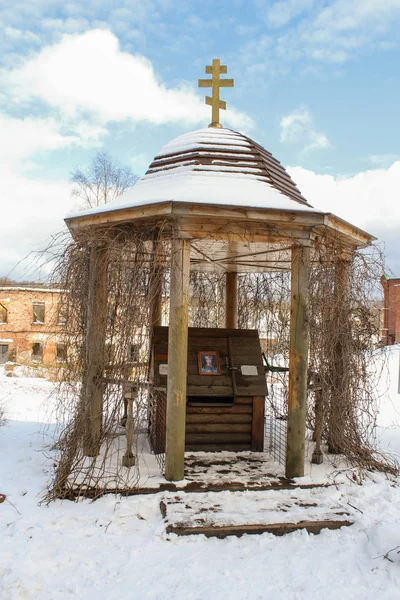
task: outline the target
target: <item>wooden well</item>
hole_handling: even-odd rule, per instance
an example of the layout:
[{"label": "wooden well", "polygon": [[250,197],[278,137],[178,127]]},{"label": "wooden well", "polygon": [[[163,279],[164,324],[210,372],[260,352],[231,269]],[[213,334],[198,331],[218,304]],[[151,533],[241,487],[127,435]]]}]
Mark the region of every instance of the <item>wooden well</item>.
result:
[{"label": "wooden well", "polygon": [[[267,390],[259,338],[257,330],[248,330],[204,328],[188,328],[188,341],[185,437],[185,451],[243,451],[247,450],[264,451],[264,403]],[[151,411],[150,434],[153,447],[157,453],[165,451],[165,437],[168,348],[168,327],[154,327],[152,354],[153,376],[154,388],[157,393]],[[199,367],[199,352],[214,352],[218,355],[220,366],[220,374],[201,374]]]}]

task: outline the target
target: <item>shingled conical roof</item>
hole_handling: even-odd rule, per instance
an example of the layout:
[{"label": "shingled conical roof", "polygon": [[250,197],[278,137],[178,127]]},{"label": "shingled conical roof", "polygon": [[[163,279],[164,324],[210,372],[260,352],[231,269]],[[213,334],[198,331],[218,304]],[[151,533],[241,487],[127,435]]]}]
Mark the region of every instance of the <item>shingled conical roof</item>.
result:
[{"label": "shingled conical roof", "polygon": [[240,133],[227,129],[207,128],[179,136],[164,146],[151,164],[143,180],[147,181],[161,177],[167,182],[170,176],[186,173],[194,173],[206,175],[215,175],[219,177],[231,177],[236,180],[259,181],[274,188],[289,198],[303,205],[310,206],[281,164],[272,154],[250,138]]},{"label": "shingled conical roof", "polygon": [[80,213],[80,215],[102,213],[164,202],[179,202],[298,211],[315,211],[302,195],[279,161],[274,158],[271,153],[245,135],[225,128],[206,128],[179,136],[165,145],[156,156],[146,173],[136,185],[115,201],[103,206]]}]

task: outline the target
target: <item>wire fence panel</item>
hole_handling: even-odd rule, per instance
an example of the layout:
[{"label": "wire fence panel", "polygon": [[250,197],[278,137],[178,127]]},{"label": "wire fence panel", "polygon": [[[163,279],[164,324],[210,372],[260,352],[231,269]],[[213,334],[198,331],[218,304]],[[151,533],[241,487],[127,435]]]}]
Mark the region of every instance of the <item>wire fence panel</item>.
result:
[{"label": "wire fence panel", "polygon": [[150,398],[149,419],[149,427],[151,446],[159,466],[162,473],[164,473],[165,461],[166,428],[166,392],[154,390],[151,394]]},{"label": "wire fence panel", "polygon": [[286,462],[287,425],[288,373],[270,373],[267,378],[268,394],[266,398],[265,416],[265,431],[266,447],[268,448],[272,458],[283,466]]}]

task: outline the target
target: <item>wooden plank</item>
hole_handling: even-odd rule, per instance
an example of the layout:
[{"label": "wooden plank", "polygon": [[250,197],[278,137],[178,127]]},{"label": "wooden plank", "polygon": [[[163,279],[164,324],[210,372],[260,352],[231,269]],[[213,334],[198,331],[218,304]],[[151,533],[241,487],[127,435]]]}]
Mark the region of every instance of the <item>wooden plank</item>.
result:
[{"label": "wooden plank", "polygon": [[251,423],[216,423],[200,423],[194,424],[186,423],[186,436],[190,433],[251,433]]},{"label": "wooden plank", "polygon": [[229,387],[232,393],[231,379],[230,375],[226,375],[222,374],[218,375],[194,375],[188,372],[188,386],[196,386],[219,387],[224,386]]},{"label": "wooden plank", "polygon": [[238,384],[238,392],[243,395],[254,396],[262,396],[260,395],[267,396],[266,385],[262,384],[256,385],[257,384],[248,385],[244,385],[240,384],[240,387]]},{"label": "wooden plank", "polygon": [[203,443],[214,444],[237,443],[251,443],[251,432],[247,433],[209,433],[211,434],[205,433],[201,434],[189,433],[186,436],[186,443],[189,444]]},{"label": "wooden plank", "polygon": [[238,303],[237,299],[238,287],[238,276],[236,272],[228,272],[226,275],[226,287],[225,291],[226,301],[226,313],[225,322],[226,328],[236,329],[238,325]]},{"label": "wooden plank", "polygon": [[204,347],[209,345],[209,346],[213,347],[215,345],[219,347],[223,347],[226,348],[227,344],[226,336],[215,336],[210,333],[205,332],[203,336],[194,337],[194,336],[190,337],[188,343],[190,348],[199,348],[207,350],[207,349],[213,349]]},{"label": "wooden plank", "polygon": [[290,340],[289,371],[288,410],[287,433],[286,474],[288,478],[304,476],[304,457],[306,426],[307,377],[308,359],[308,333],[307,312],[309,268],[309,248],[304,246],[295,246],[292,250],[291,293]]},{"label": "wooden plank", "polygon": [[322,224],[324,215],[310,210],[306,206],[306,210],[302,211],[302,207],[299,203],[299,209],[293,211],[277,209],[267,209],[248,207],[242,207],[238,210],[238,206],[199,204],[184,202],[174,202],[172,206],[172,213],[175,215],[193,215],[194,213],[199,217],[209,216],[215,218],[226,218],[228,221],[237,220],[241,223],[253,220],[259,225],[263,220],[268,223],[272,222],[280,221],[287,224],[289,222],[291,227],[295,221],[307,226]]},{"label": "wooden plank", "polygon": [[252,436],[251,447],[252,451],[263,452],[264,448],[264,426],[265,400],[264,396],[257,396],[253,398],[252,428],[251,430]]},{"label": "wooden plank", "polygon": [[222,452],[226,451],[237,452],[241,452],[250,451],[250,443],[242,444],[203,444],[197,443],[199,444],[186,444],[185,449],[186,452],[194,452],[198,451],[205,452]]},{"label": "wooden plank", "polygon": [[179,524],[175,525],[171,524],[167,526],[166,533],[174,533],[179,536],[196,535],[204,535],[207,537],[216,537],[222,539],[228,536],[233,536],[240,537],[245,534],[250,535],[256,534],[271,533],[276,536],[280,536],[300,530],[305,530],[309,533],[315,534],[319,534],[322,529],[336,530],[345,527],[351,526],[353,522],[345,520],[323,520],[319,521],[303,521],[296,523],[251,524],[243,525],[226,525],[218,526],[214,525],[198,526],[187,526]]},{"label": "wooden plank", "polygon": [[243,338],[254,337],[258,339],[258,331],[255,329],[232,329],[226,328],[222,329],[218,328],[189,328],[189,334],[191,339],[197,337],[203,337],[207,335],[211,335],[217,338],[219,337],[226,338],[230,336],[234,338]]},{"label": "wooden plank", "polygon": [[170,481],[182,480],[184,475],[185,428],[186,422],[187,345],[188,337],[188,314],[190,259],[190,240],[174,238],[172,245],[170,295],[170,311],[168,345],[169,367],[167,390],[166,446],[165,469],[165,478]]},{"label": "wooden plank", "polygon": [[244,423],[251,424],[252,420],[252,414],[187,414],[186,419],[186,428],[188,424],[201,423]]},{"label": "wooden plank", "polygon": [[187,414],[252,414],[252,406],[246,405],[233,405],[235,406],[225,408],[221,407],[193,407],[187,406]]},{"label": "wooden plank", "polygon": [[252,404],[253,402],[253,401],[252,397],[245,396],[241,397],[240,398],[239,396],[235,398],[235,404]]},{"label": "wooden plank", "polygon": [[189,383],[187,389],[187,396],[205,396],[209,395],[220,396],[226,396],[228,397],[232,395],[232,386],[206,386],[208,385],[200,386],[201,385],[194,386]]}]

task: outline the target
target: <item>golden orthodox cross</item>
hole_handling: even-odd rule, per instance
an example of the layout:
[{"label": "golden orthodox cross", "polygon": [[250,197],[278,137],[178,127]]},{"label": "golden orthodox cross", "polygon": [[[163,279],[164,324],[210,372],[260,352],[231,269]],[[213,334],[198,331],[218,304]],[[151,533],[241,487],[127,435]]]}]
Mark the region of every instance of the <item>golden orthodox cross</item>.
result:
[{"label": "golden orthodox cross", "polygon": [[207,87],[212,87],[212,94],[211,98],[206,95],[205,104],[212,106],[212,122],[208,125],[210,127],[223,128],[219,121],[219,109],[226,109],[226,102],[221,100],[220,99],[220,87],[234,87],[234,79],[221,79],[219,75],[227,73],[227,66],[220,65],[220,59],[213,59],[212,66],[206,66],[205,70],[206,74],[211,74],[213,79],[199,79],[198,85],[200,88]]}]

